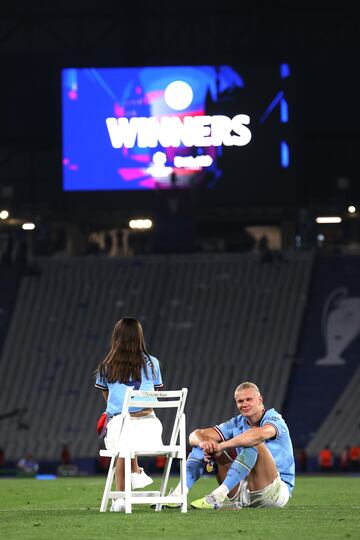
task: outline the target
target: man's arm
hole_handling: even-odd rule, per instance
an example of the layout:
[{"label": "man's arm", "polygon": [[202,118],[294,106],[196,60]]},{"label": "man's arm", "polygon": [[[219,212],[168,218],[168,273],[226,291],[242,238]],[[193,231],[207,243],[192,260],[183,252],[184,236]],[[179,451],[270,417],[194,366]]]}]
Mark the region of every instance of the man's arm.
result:
[{"label": "man's arm", "polygon": [[109,394],[108,390],[102,390],[102,393],[105,401],[107,404],[108,396],[108,392]]},{"label": "man's arm", "polygon": [[215,451],[215,447],[217,447],[218,443],[221,439],[217,431],[213,428],[195,429],[189,436],[189,442],[192,447],[196,446],[202,449],[207,454],[211,454]]},{"label": "man's arm", "polygon": [[249,447],[256,446],[261,443],[269,439],[276,437],[277,433],[276,428],[270,424],[266,424],[261,427],[254,427],[235,437],[226,441],[222,442],[218,444],[214,451],[220,451],[231,448],[245,447]]}]

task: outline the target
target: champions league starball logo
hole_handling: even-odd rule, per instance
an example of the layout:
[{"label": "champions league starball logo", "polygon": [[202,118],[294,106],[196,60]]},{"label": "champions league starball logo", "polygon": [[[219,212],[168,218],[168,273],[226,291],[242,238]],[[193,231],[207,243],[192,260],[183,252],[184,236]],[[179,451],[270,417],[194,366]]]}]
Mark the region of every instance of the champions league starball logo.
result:
[{"label": "champions league starball logo", "polygon": [[343,365],[347,362],[341,355],[360,332],[360,297],[350,297],[347,288],[338,288],[333,291],[326,300],[323,310],[322,317],[322,336],[325,343],[326,353],[324,357],[317,359],[315,363],[320,366],[338,366]]}]

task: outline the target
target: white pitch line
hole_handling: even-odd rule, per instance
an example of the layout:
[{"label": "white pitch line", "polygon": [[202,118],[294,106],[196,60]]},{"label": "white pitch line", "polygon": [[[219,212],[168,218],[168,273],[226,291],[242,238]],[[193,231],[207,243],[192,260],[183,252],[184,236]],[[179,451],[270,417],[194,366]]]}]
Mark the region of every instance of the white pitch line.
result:
[{"label": "white pitch line", "polygon": [[[66,507],[62,508],[56,507],[57,508],[45,507],[38,508],[30,507],[22,508],[16,507],[18,508],[5,509],[1,508],[0,513],[11,512],[27,511],[31,512],[38,511],[49,511],[54,512],[69,511],[88,511],[93,510],[100,511],[100,506],[95,507],[71,507],[73,508]],[[284,509],[289,510],[304,509],[308,510],[315,509],[336,508],[347,509],[360,509],[360,505],[350,505],[352,506],[340,505],[342,506],[336,505],[327,506],[322,505],[314,506],[301,506],[298,505],[294,506],[288,506]],[[224,508],[224,510],[228,510],[228,508]]]},{"label": "white pitch line", "polygon": [[79,511],[100,510],[100,506],[97,507],[79,508],[78,507],[74,508],[68,508],[70,507],[63,508],[55,507],[57,508],[43,507],[39,508],[39,507],[16,508],[8,509],[0,509],[0,512],[4,513],[7,512],[11,512],[28,511],[32,512],[45,511],[57,512],[64,511]]}]

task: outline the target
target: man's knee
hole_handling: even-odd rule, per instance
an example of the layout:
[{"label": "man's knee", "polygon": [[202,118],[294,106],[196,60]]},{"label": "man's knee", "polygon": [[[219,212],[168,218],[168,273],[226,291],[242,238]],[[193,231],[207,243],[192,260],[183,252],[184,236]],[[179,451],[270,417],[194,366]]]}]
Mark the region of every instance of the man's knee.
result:
[{"label": "man's knee", "polygon": [[273,457],[266,444],[262,443],[258,445],[257,444],[256,448],[258,452],[258,464],[261,464],[268,468],[270,467],[271,468],[276,467],[275,461]]},{"label": "man's knee", "polygon": [[256,447],[258,454],[256,463],[253,468],[249,474],[247,479],[248,483],[248,489],[251,491],[256,491],[264,488],[273,482],[277,476],[278,472],[276,464],[272,455],[265,444],[262,443]]}]

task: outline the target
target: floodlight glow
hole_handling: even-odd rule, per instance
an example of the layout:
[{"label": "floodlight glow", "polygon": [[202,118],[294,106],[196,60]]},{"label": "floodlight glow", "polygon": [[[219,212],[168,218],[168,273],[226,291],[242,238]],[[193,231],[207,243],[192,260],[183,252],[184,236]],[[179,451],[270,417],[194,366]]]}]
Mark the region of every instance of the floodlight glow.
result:
[{"label": "floodlight glow", "polygon": [[5,220],[9,217],[9,212],[7,210],[3,210],[1,211],[0,212],[0,219]]},{"label": "floodlight glow", "polygon": [[27,222],[23,224],[22,227],[23,230],[34,230],[35,228],[35,224],[31,222]]},{"label": "floodlight glow", "polygon": [[190,106],[193,100],[193,91],[190,85],[183,81],[178,80],[170,83],[166,88],[164,92],[164,98],[167,105],[171,108],[178,111],[183,110]]},{"label": "floodlight glow", "polygon": [[354,205],[350,205],[348,208],[348,212],[352,214],[356,212],[356,207]]},{"label": "floodlight glow", "polygon": [[129,226],[131,229],[142,230],[147,230],[151,228],[153,224],[151,219],[133,219],[129,221]]},{"label": "floodlight glow", "polygon": [[316,219],[316,223],[323,224],[333,224],[340,223],[342,222],[342,218],[338,216],[325,216],[321,217],[317,217]]},{"label": "floodlight glow", "polygon": [[152,227],[152,221],[149,219],[144,219],[143,222],[143,227],[146,229],[148,229]]}]

